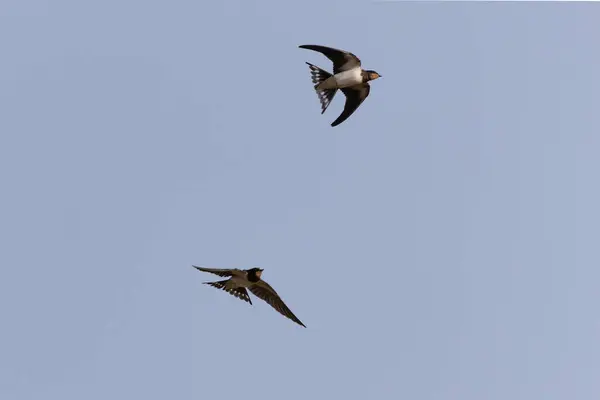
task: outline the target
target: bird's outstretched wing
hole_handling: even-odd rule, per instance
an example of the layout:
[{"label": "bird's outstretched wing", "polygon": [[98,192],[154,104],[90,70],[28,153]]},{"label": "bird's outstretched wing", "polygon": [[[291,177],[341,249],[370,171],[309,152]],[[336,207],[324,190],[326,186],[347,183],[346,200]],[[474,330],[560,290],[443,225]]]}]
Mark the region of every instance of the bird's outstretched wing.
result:
[{"label": "bird's outstretched wing", "polygon": [[356,110],[367,97],[370,91],[370,86],[368,83],[366,83],[348,88],[341,88],[342,92],[346,95],[346,101],[344,109],[340,115],[331,125],[333,127],[337,126],[346,120],[349,116],[353,114]]},{"label": "bird's outstretched wing", "polygon": [[192,266],[200,271],[201,271],[215,274],[222,277],[228,277],[232,276],[237,273],[242,272],[241,270],[237,269],[217,269],[194,266],[195,265]]},{"label": "bird's outstretched wing", "polygon": [[332,61],[334,66],[333,70],[334,74],[352,69],[361,66],[361,62],[359,58],[355,55],[347,51],[319,45],[300,45],[299,48],[307,49],[319,52],[323,54]]},{"label": "bird's outstretched wing", "polygon": [[279,296],[273,288],[265,281],[262,280],[257,283],[249,287],[249,289],[253,294],[266,302],[270,305],[281,314],[302,326],[306,327],[293,313],[286,305]]}]

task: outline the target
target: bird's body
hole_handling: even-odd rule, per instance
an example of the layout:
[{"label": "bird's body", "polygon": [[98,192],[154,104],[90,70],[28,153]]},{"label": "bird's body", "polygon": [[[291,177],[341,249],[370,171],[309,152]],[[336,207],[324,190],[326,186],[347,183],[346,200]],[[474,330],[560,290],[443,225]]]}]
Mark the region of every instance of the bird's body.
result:
[{"label": "bird's body", "polygon": [[331,76],[317,85],[315,88],[316,90],[333,89],[339,89],[343,88],[352,87],[359,84],[363,82],[362,70],[359,66],[350,70],[341,72]]},{"label": "bird's body", "polygon": [[220,289],[224,290],[238,298],[252,304],[247,289],[255,295],[265,301],[280,313],[300,325],[305,326],[292,312],[285,304],[274,289],[266,282],[261,279],[262,269],[256,268],[252,268],[247,270],[233,269],[217,269],[194,266],[193,267],[201,271],[212,273],[223,277],[227,277],[230,279],[216,282],[204,282],[204,283]]},{"label": "bird's body", "polygon": [[242,287],[246,288],[251,286],[253,284],[246,278],[248,277],[238,276],[233,276],[228,280],[227,281],[230,287],[234,288],[237,287]]},{"label": "bird's body", "polygon": [[333,62],[333,74],[307,62],[311,71],[311,76],[322,107],[322,114],[327,109],[338,89],[342,91],[346,97],[346,101],[344,109],[340,115],[330,126],[336,126],[340,124],[353,114],[370,93],[370,88],[369,81],[379,78],[381,76],[375,71],[362,69],[360,59],[353,54],[346,51],[319,45],[301,45],[300,48],[321,52]]}]

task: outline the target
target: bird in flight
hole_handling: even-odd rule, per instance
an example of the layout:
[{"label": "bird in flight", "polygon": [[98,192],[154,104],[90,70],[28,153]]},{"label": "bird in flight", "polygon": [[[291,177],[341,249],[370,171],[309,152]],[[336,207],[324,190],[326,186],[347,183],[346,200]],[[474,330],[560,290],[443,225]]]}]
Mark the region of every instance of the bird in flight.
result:
[{"label": "bird in flight", "polygon": [[344,109],[337,119],[330,125],[333,127],[339,125],[355,112],[356,110],[367,97],[370,91],[370,86],[368,82],[379,78],[382,76],[373,70],[366,70],[362,69],[360,59],[352,53],[346,51],[319,45],[299,45],[300,48],[307,49],[319,52],[323,54],[333,62],[333,75],[326,71],[310,63],[306,62],[309,66],[313,83],[321,104],[323,114],[333,99],[338,89],[342,91],[346,97],[346,101]]},{"label": "bird in flight", "polygon": [[235,269],[217,269],[194,266],[192,266],[200,271],[212,273],[222,277],[229,277],[229,279],[215,282],[203,282],[216,288],[224,290],[238,298],[252,304],[252,302],[248,293],[247,289],[255,295],[265,301],[281,314],[302,326],[306,327],[293,313],[282,300],[277,293],[268,283],[261,279],[263,269],[257,268],[253,268],[245,270]]}]

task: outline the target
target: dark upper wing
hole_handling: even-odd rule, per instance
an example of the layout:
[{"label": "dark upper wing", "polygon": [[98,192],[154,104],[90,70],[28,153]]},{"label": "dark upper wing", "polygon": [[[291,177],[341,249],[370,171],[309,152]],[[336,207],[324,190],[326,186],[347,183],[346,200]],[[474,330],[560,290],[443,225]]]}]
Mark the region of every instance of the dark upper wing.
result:
[{"label": "dark upper wing", "polygon": [[281,299],[274,289],[266,282],[261,280],[256,284],[249,287],[250,291],[256,296],[263,300],[273,307],[277,311],[288,318],[304,327],[306,327],[293,313],[285,304]]},{"label": "dark upper wing", "polygon": [[232,269],[215,269],[202,267],[194,266],[193,267],[201,271],[206,272],[212,273],[223,277],[228,277],[232,276],[235,272],[240,270]]},{"label": "dark upper wing", "polygon": [[252,304],[251,300],[247,291],[244,287],[232,288],[227,288],[225,284],[226,281],[222,281],[220,282],[206,282],[204,283],[217,288],[222,289],[236,297],[249,303]]},{"label": "dark upper wing", "polygon": [[334,66],[333,70],[334,74],[348,70],[357,67],[361,66],[361,62],[359,58],[352,53],[346,51],[319,45],[301,45],[298,47],[319,52],[323,54],[332,61]]},{"label": "dark upper wing", "polygon": [[351,88],[341,88],[342,92],[346,95],[346,101],[344,109],[340,115],[331,125],[333,127],[337,126],[347,119],[351,115],[355,112],[355,111],[367,97],[370,91],[370,85],[367,83],[363,83],[363,84],[355,86]]}]

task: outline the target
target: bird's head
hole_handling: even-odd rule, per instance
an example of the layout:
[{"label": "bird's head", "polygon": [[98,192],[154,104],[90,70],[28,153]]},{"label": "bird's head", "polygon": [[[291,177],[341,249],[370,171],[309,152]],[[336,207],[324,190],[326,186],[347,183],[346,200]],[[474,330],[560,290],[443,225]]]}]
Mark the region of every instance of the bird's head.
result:
[{"label": "bird's head", "polygon": [[258,278],[260,278],[262,274],[263,270],[263,269],[255,267],[255,268],[250,269],[249,272],[254,275]]},{"label": "bird's head", "polygon": [[367,75],[369,80],[373,80],[377,79],[381,77],[381,75],[375,71],[371,70],[367,70]]}]

